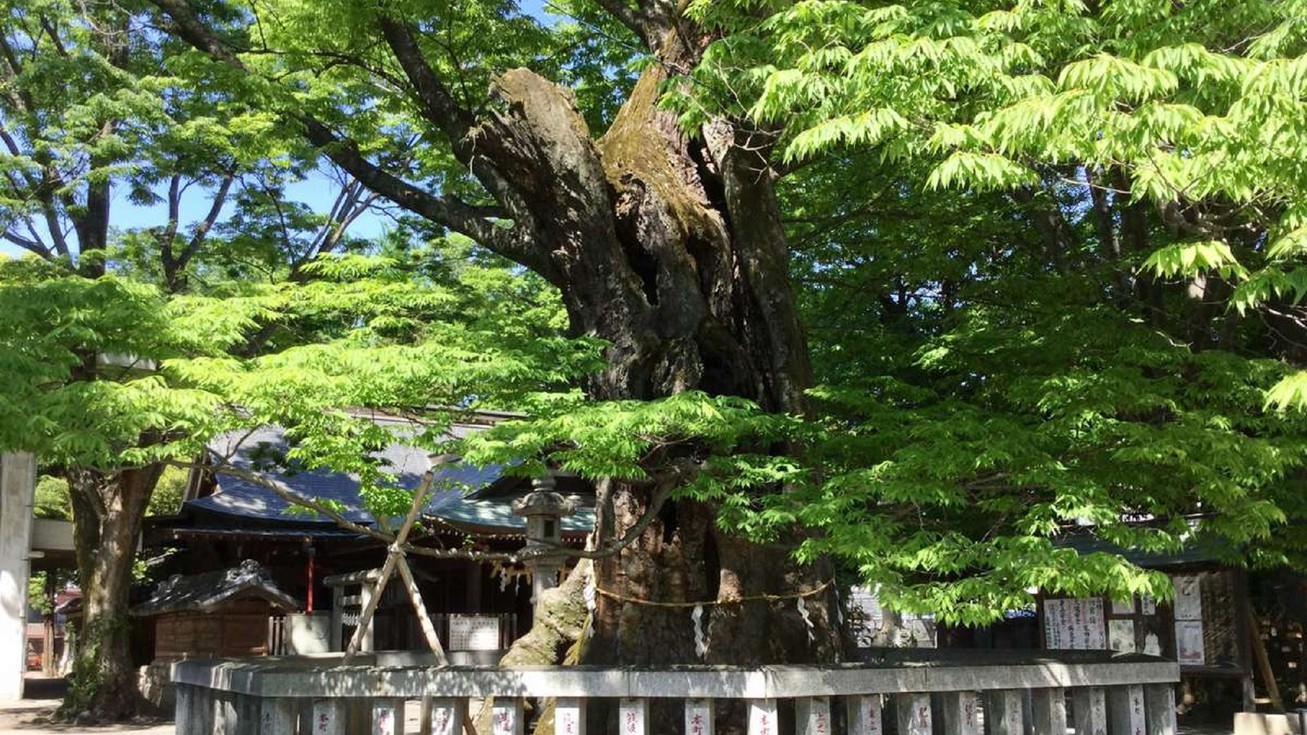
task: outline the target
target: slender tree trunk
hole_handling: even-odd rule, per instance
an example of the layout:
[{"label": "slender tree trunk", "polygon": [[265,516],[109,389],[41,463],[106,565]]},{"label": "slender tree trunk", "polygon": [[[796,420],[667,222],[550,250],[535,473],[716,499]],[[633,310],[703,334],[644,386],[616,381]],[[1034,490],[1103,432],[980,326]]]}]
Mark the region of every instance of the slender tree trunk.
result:
[{"label": "slender tree trunk", "polygon": [[84,614],[78,637],[80,649],[70,679],[70,689],[61,709],[63,717],[96,721],[125,719],[136,713],[140,697],[131,652],[129,608],[136,540],[148,500],[163,468],[159,465],[107,474],[92,470],[79,470],[68,474]]}]

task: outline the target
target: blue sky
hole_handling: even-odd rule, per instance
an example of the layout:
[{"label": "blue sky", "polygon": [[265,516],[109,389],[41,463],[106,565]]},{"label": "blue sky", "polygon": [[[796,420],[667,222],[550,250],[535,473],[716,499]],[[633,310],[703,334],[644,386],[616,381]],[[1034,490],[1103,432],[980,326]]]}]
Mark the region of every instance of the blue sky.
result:
[{"label": "blue sky", "polygon": [[[112,225],[119,231],[160,226],[166,222],[166,205],[142,206],[128,200],[125,188],[114,192],[112,207]],[[336,186],[329,178],[319,175],[289,187],[286,192],[286,199],[305,203],[315,211],[324,211],[329,208],[336,194]],[[211,200],[199,192],[191,192],[183,199],[181,213],[183,229],[206,216]],[[361,216],[350,229],[352,236],[369,238],[382,234],[392,223],[385,217],[369,212]],[[537,17],[544,23],[551,23],[559,17],[548,12],[546,0],[520,0],[519,6],[524,13]],[[0,238],[0,253],[17,256],[27,252],[21,248]],[[224,213],[224,218],[230,215],[232,207],[230,203]],[[14,231],[26,234],[25,228],[19,227]],[[67,238],[75,244],[75,236],[70,233]],[[44,228],[38,228],[45,235]]]}]

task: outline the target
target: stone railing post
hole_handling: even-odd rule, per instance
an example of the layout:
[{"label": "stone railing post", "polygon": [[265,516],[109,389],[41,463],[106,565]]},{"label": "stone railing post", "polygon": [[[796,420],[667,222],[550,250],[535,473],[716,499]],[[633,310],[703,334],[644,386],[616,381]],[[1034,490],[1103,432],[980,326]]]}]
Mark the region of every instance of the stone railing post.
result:
[{"label": "stone railing post", "polygon": [[555,725],[554,729],[555,735],[586,735],[586,701],[582,698],[557,698],[555,702],[554,717]]},{"label": "stone railing post", "polygon": [[882,697],[878,693],[873,695],[848,697],[846,701],[846,716],[850,735],[883,735],[882,706]]},{"label": "stone railing post", "polygon": [[748,735],[777,735],[779,731],[777,703],[776,699],[755,699],[749,701]]},{"label": "stone railing post", "polygon": [[431,735],[460,735],[463,731],[463,724],[467,711],[466,699],[458,698],[437,697],[424,701],[424,713],[423,717],[424,729]]},{"label": "stone railing post", "polygon": [[500,697],[495,700],[492,711],[491,735],[524,735],[524,717],[522,701],[515,697]]},{"label": "stone railing post", "polygon": [[371,708],[371,726],[370,731],[372,735],[404,735],[405,731],[404,699],[382,698],[374,701]]},{"label": "stone railing post", "polygon": [[1073,690],[1073,709],[1076,733],[1080,735],[1108,735],[1108,722],[1105,690],[1101,687],[1084,687]]},{"label": "stone railing post", "polygon": [[297,724],[298,716],[296,700],[289,698],[264,698],[259,700],[259,713],[260,733],[294,733]]},{"label": "stone railing post", "polygon": [[1112,686],[1107,692],[1108,702],[1108,735],[1146,735],[1146,725],[1143,687],[1138,685]]},{"label": "stone railing post", "polygon": [[899,735],[932,735],[932,712],[930,695],[925,693],[903,693],[894,696]]},{"label": "stone railing post", "polygon": [[1024,731],[1022,695],[1022,690],[1007,689],[989,691],[986,706],[987,728],[992,735],[1023,735]]},{"label": "stone railing post", "polygon": [[618,714],[618,734],[623,735],[649,735],[648,728],[648,700],[644,698],[624,698],[619,701]]},{"label": "stone railing post", "polygon": [[685,704],[685,735],[714,735],[715,731],[714,719],[715,715],[715,707],[712,699],[686,699]]},{"label": "stone railing post", "polygon": [[346,735],[346,724],[347,714],[344,699],[320,699],[315,701],[312,708],[311,735]]},{"label": "stone railing post", "polygon": [[947,692],[942,695],[943,705],[943,722],[945,735],[979,735],[978,705],[976,692],[971,691],[964,692]]},{"label": "stone railing post", "polygon": [[1151,684],[1144,687],[1147,730],[1147,735],[1177,735],[1178,728],[1176,716],[1174,687],[1170,684]]},{"label": "stone railing post", "polygon": [[804,697],[796,700],[796,729],[797,735],[828,735],[832,732],[831,723],[830,701],[829,697]]},{"label": "stone railing post", "polygon": [[1059,687],[1035,689],[1031,691],[1031,729],[1034,735],[1065,735],[1068,722],[1065,689]]}]

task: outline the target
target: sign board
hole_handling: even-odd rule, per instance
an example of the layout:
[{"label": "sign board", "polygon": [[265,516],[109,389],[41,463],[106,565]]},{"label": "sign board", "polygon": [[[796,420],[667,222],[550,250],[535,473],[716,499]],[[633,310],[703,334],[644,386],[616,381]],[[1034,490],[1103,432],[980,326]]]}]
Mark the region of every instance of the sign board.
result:
[{"label": "sign board", "polygon": [[1175,627],[1177,657],[1178,663],[1183,666],[1203,666],[1206,662],[1206,656],[1203,626],[1202,621],[1176,620]]},{"label": "sign board", "polygon": [[1103,602],[1102,598],[1049,598],[1044,600],[1044,620],[1046,647],[1051,650],[1103,650],[1108,648],[1108,644]]},{"label": "sign board", "polygon": [[451,651],[494,651],[500,649],[500,631],[498,618],[490,616],[458,615],[449,615],[449,642],[448,646]]}]

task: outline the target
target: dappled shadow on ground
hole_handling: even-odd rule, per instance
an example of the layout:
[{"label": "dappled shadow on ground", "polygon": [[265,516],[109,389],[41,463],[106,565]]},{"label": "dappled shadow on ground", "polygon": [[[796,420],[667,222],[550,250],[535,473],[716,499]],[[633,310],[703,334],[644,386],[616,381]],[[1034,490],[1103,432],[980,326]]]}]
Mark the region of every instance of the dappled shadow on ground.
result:
[{"label": "dappled shadow on ground", "polygon": [[131,722],[102,725],[62,723],[55,723],[50,720],[67,690],[66,680],[30,676],[25,680],[23,700],[0,702],[0,734],[42,735],[46,733],[66,735],[89,735],[103,733],[135,733],[139,735],[161,735],[173,733],[174,729],[172,722],[151,718]]}]

